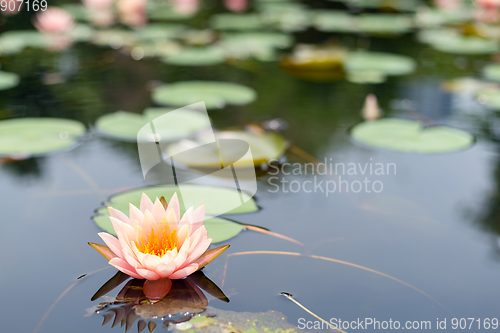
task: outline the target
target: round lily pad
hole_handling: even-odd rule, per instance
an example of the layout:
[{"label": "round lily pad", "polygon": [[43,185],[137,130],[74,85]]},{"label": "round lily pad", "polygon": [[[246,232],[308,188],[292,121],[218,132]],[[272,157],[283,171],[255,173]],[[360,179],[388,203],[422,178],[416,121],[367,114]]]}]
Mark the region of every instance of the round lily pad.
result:
[{"label": "round lily pad", "polygon": [[18,74],[1,71],[0,72],[0,90],[4,90],[12,88],[18,85],[20,81],[20,78]]},{"label": "round lily pad", "polygon": [[411,17],[407,15],[389,14],[364,14],[357,17],[356,21],[359,31],[367,33],[376,34],[399,34],[409,32],[413,29],[413,21]]},{"label": "round lily pad", "polygon": [[214,109],[223,108],[226,104],[239,105],[245,105],[253,102],[256,98],[256,92],[251,88],[233,83],[209,81],[185,81],[161,86],[153,91],[152,98],[156,103],[163,105],[183,106],[199,102],[205,102],[207,109]]},{"label": "round lily pad", "polygon": [[22,51],[25,47],[39,48],[43,48],[50,43],[50,37],[46,34],[42,34],[37,31],[29,30],[11,30],[13,31],[8,31],[0,35],[0,52],[7,54],[16,54]]},{"label": "round lily pad", "polygon": [[[257,167],[272,160],[276,160],[284,154],[287,148],[287,140],[276,132],[266,132],[259,134],[241,131],[223,131],[215,134],[216,140],[226,140],[215,144],[206,145],[210,143],[211,137],[202,134],[196,138],[195,142],[188,140],[183,140],[172,144],[167,147],[167,154],[170,156],[175,156],[175,161],[187,166],[195,168],[220,168],[222,153],[224,160],[224,165],[233,163],[238,161],[238,167]],[[240,140],[248,143],[252,154],[252,159],[242,159],[242,152],[237,143],[233,144],[231,139]],[[206,144],[192,151],[188,149],[201,144]],[[178,152],[184,152],[179,155]]]},{"label": "round lily pad", "polygon": [[278,48],[280,49],[290,47],[293,42],[293,37],[285,33],[269,32],[234,32],[232,33],[227,33],[222,36],[219,43],[220,47],[225,51],[228,57],[241,58],[255,57],[261,60],[274,60],[274,50]]},{"label": "round lily pad", "polygon": [[344,11],[337,10],[332,10],[328,11],[324,10],[325,11],[320,11],[314,16],[312,20],[312,24],[320,31],[334,32],[353,32],[357,30],[356,20],[354,16]]},{"label": "round lily pad", "polygon": [[500,50],[498,41],[491,39],[486,39],[470,36],[463,36],[452,30],[446,29],[430,29],[421,31],[418,35],[419,40],[430,45],[435,49],[442,52],[456,54],[488,54],[496,52]]},{"label": "round lily pad", "polygon": [[264,25],[262,18],[259,14],[243,14],[227,13],[223,13],[212,16],[211,21],[211,27],[218,30],[234,30],[236,31],[257,30],[261,29]]},{"label": "round lily pad", "polygon": [[160,117],[175,109],[171,108],[147,108],[143,115],[129,112],[121,111],[116,112],[105,115],[98,118],[95,125],[99,133],[112,138],[124,141],[152,141],[149,137],[138,138],[138,134],[141,128],[149,122],[154,120],[155,130],[162,141],[171,141],[189,136],[210,126],[205,116],[199,112],[192,110],[185,110],[173,113],[167,116],[163,119],[158,117]]},{"label": "round lily pad", "polygon": [[357,141],[375,147],[410,153],[443,153],[457,151],[465,149],[469,147],[473,144],[474,140],[473,136],[466,132],[453,128],[442,126],[437,126],[425,128],[418,121],[390,118],[377,120],[364,122],[353,127],[351,131],[351,136]]},{"label": "round lily pad", "polygon": [[225,56],[223,51],[219,48],[212,46],[208,47],[185,47],[181,49],[176,52],[166,56],[162,58],[162,61],[168,64],[183,66],[207,66],[219,64],[225,62]]},{"label": "round lily pad", "polygon": [[153,42],[164,39],[171,39],[176,38],[182,33],[188,29],[186,25],[179,24],[157,23],[153,23],[140,27],[134,28],[135,35],[138,40],[145,41],[151,41]]},{"label": "round lily pad", "polygon": [[35,155],[44,154],[70,147],[76,143],[77,139],[83,135],[86,130],[84,125],[78,122],[73,120],[54,118],[19,118],[0,121],[0,155]]},{"label": "round lily pad", "polygon": [[[196,194],[198,201],[205,203],[207,217],[204,223],[210,237],[214,243],[220,242],[231,238],[235,236],[244,229],[244,225],[219,217],[210,217],[210,215],[219,215],[223,213],[231,214],[253,212],[259,209],[254,200],[246,192],[241,192],[244,203],[228,212],[225,203],[232,200],[235,195],[241,195],[236,190],[227,188],[196,185],[184,185],[183,189],[188,186],[191,194]],[[129,202],[139,208],[142,193],[146,193],[152,199],[163,196],[169,200],[176,191],[178,195],[182,193],[178,186],[157,186],[140,188],[117,194],[111,197],[103,204],[107,207],[110,206],[123,212],[128,215],[129,207]],[[110,233],[115,233],[109,219],[109,213],[107,208],[101,208],[97,210],[98,215],[93,217],[94,222],[101,228]],[[181,205],[181,215],[186,211]]]},{"label": "round lily pad", "polygon": [[482,103],[493,109],[500,110],[500,88],[496,87],[490,87],[476,91],[476,98]]},{"label": "round lily pad", "polygon": [[359,51],[350,54],[347,59],[344,65],[347,72],[359,73],[362,72],[369,72],[373,73],[377,72],[381,75],[394,76],[410,74],[416,69],[416,63],[413,59],[406,56],[386,53]]},{"label": "round lily pad", "polygon": [[496,63],[494,64],[490,64],[484,67],[482,71],[485,78],[491,80],[496,81],[500,81],[500,63]]},{"label": "round lily pad", "polygon": [[405,1],[399,0],[329,0],[336,2],[343,2],[349,5],[349,6],[353,6],[365,8],[371,8],[391,10],[404,11],[415,11],[421,1],[417,0],[403,0]]}]

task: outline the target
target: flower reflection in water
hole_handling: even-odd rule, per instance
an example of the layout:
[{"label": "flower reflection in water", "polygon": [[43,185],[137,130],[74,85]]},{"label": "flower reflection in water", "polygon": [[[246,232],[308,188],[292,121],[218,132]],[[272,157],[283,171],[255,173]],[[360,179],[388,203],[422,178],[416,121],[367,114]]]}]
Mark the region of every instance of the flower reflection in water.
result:
[{"label": "flower reflection in water", "polygon": [[[201,289],[216,298],[225,302],[230,302],[220,288],[204,275],[203,271],[198,271],[184,279],[178,280],[168,280],[167,285],[170,289],[165,297],[155,303],[151,302],[145,294],[143,288],[146,280],[134,279],[129,280],[113,300],[100,303],[94,311],[104,316],[103,326],[112,321],[112,327],[120,323],[126,333],[137,320],[138,333],[142,331],[147,327],[151,333],[159,325],[167,326],[171,323],[181,323],[189,320],[195,315],[205,311],[209,301]],[[128,275],[119,272],[100,288],[92,298],[93,301],[105,295],[129,279]]]}]

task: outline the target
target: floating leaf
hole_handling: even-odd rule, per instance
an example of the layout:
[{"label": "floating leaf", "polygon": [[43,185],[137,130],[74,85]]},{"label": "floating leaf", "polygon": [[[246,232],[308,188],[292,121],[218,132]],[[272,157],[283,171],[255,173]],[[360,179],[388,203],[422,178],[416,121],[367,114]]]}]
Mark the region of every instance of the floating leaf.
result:
[{"label": "floating leaf", "polygon": [[225,56],[223,51],[219,48],[212,46],[207,47],[185,47],[172,54],[163,57],[162,61],[168,64],[183,66],[206,66],[219,64],[225,62]]},{"label": "floating leaf", "polygon": [[286,48],[292,45],[293,41],[293,37],[284,33],[262,32],[235,32],[233,33],[225,33],[221,38],[219,44],[222,49],[224,49],[229,57],[240,58],[245,58],[253,56],[260,60],[267,59],[274,59],[274,48]]},{"label": "floating leaf", "polygon": [[437,126],[428,128],[424,128],[421,123],[416,121],[391,118],[365,122],[355,125],[351,132],[351,136],[356,140],[371,146],[404,152],[417,153],[440,153],[451,152],[465,149],[472,145],[474,140],[473,136],[463,131],[443,126]]},{"label": "floating leaf", "polygon": [[15,30],[11,31],[8,31],[0,35],[0,52],[7,54],[16,54],[20,52],[27,47],[39,48],[43,48],[49,44],[50,40],[50,36],[42,34],[37,31],[29,30]]},{"label": "floating leaf", "polygon": [[386,9],[390,10],[407,11],[413,11],[417,8],[420,3],[419,0],[403,0],[405,1],[397,0],[329,0],[332,1],[339,2],[343,2],[350,6],[362,7],[363,8]]},{"label": "floating leaf", "polygon": [[19,118],[0,121],[0,155],[24,155],[43,154],[59,150],[74,145],[77,139],[83,135],[86,130],[84,125],[78,122],[73,120],[54,118]]},{"label": "floating leaf", "polygon": [[500,82],[500,64],[498,63],[494,63],[496,64],[490,64],[485,66],[482,71],[483,72],[483,76],[487,79]]},{"label": "floating leaf", "polygon": [[188,29],[186,25],[179,24],[157,23],[153,23],[140,27],[134,28],[136,38],[142,41],[151,41],[153,42],[164,39],[171,39],[176,38],[182,33]]},{"label": "floating leaf", "polygon": [[155,102],[162,105],[184,106],[198,102],[205,102],[207,109],[215,109],[224,107],[226,104],[239,105],[244,105],[253,102],[256,97],[256,93],[253,89],[237,84],[224,82],[204,81],[187,81],[177,83],[169,84],[161,86],[154,91],[152,97]]},{"label": "floating leaf", "polygon": [[446,9],[447,10],[436,8],[420,7],[417,12],[416,19],[419,26],[429,27],[432,26],[439,26],[447,24],[454,24],[466,22],[472,19],[474,11],[469,8],[463,6],[460,8],[452,10]]},{"label": "floating leaf", "polygon": [[312,18],[312,23],[319,31],[336,32],[353,32],[357,30],[355,17],[344,11],[336,10],[332,10],[326,11],[320,11]]},{"label": "floating leaf", "polygon": [[430,29],[421,31],[418,35],[419,40],[430,45],[435,49],[442,52],[457,54],[491,54],[500,50],[498,41],[491,39],[485,39],[477,37],[463,36],[457,33],[456,31],[447,29]]},{"label": "floating leaf", "polygon": [[[237,149],[231,149],[230,145],[224,155],[224,164],[231,164],[237,161],[239,166],[257,167],[272,160],[278,159],[285,153],[287,146],[286,140],[280,134],[273,132],[267,132],[259,134],[241,131],[223,131],[215,134],[217,140],[232,139],[241,140],[249,144],[252,154],[252,159],[242,159],[241,152]],[[175,161],[194,168],[220,168],[221,162],[221,158],[219,150],[219,145],[203,145],[191,153],[188,149],[194,146],[198,146],[209,142],[210,137],[203,135],[196,137],[196,142],[188,140],[183,140],[172,144],[167,147],[167,154],[171,156],[176,156]],[[221,151],[225,146],[220,146]],[[184,153],[176,155],[179,152]]]},{"label": "floating leaf", "polygon": [[243,14],[227,13],[223,13],[212,16],[211,21],[211,27],[218,30],[258,30],[265,26],[261,16],[257,14]]},{"label": "floating leaf", "polygon": [[[244,192],[240,192],[244,201],[241,205],[226,213],[226,200],[232,200],[235,194],[235,190],[227,188],[196,185],[182,185],[190,188],[190,193],[195,195],[205,204],[207,215],[218,215],[224,213],[232,214],[237,213],[253,212],[259,209],[254,200]],[[129,202],[139,208],[142,193],[146,193],[152,199],[163,196],[169,199],[176,191],[179,195],[181,192],[178,186],[160,186],[140,188],[114,195],[105,204],[121,211],[128,215],[129,207]],[[221,242],[235,236],[245,229],[244,225],[219,217],[213,217],[207,216],[204,222],[209,237],[212,238],[213,243]],[[94,222],[102,229],[110,233],[114,234],[114,230],[109,219],[109,213],[107,208],[102,208],[97,211],[99,214],[93,217]],[[184,209],[181,214],[185,213]]]},{"label": "floating leaf", "polygon": [[364,14],[356,17],[356,23],[359,31],[367,33],[378,34],[399,34],[409,32],[413,29],[413,21],[411,17],[407,15],[387,14]]},{"label": "floating leaf", "polygon": [[17,74],[8,72],[0,71],[0,90],[4,90],[9,89],[18,85],[20,80],[20,78]]},{"label": "floating leaf", "polygon": [[[149,108],[144,111],[144,115],[122,111],[107,114],[98,118],[95,125],[99,133],[112,138],[125,141],[153,141],[152,138],[145,137],[141,138],[137,137],[140,130],[145,124],[174,110],[174,108]],[[160,118],[155,121],[155,131],[163,141],[171,141],[189,136],[204,129],[208,128],[211,124],[207,124],[206,117],[198,111],[192,110],[184,110],[181,112],[176,112],[171,114],[163,120]]]},{"label": "floating leaf", "polygon": [[372,73],[380,73],[379,75],[390,76],[405,75],[413,72],[416,67],[416,62],[411,58],[405,56],[387,53],[359,51],[352,53],[348,56],[344,66],[348,73],[361,73],[365,72]]},{"label": "floating leaf", "polygon": [[478,100],[482,103],[486,104],[489,107],[493,109],[500,110],[500,88],[498,87],[490,87],[476,91],[476,96]]}]

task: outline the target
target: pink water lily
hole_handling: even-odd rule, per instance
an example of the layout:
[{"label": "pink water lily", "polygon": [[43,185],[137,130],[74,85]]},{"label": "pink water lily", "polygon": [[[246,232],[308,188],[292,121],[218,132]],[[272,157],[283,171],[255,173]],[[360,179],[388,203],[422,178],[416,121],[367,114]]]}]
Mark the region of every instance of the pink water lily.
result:
[{"label": "pink water lily", "polygon": [[39,12],[35,17],[33,21],[34,26],[42,33],[64,33],[73,27],[75,22],[73,18],[70,13],[60,8],[54,7],[50,7],[45,11]]},{"label": "pink water lily", "polygon": [[110,264],[122,272],[136,278],[154,281],[161,279],[181,279],[200,269],[210,262],[227,249],[229,245],[223,246],[207,251],[212,239],[208,238],[207,231],[203,223],[205,212],[205,205],[200,206],[196,210],[189,208],[181,218],[178,198],[176,192],[168,203],[163,199],[158,199],[153,203],[147,195],[143,193],[139,209],[130,203],[129,216],[109,206],[110,219],[118,238],[104,232],[98,233],[107,246],[93,243],[88,243],[108,259]]}]

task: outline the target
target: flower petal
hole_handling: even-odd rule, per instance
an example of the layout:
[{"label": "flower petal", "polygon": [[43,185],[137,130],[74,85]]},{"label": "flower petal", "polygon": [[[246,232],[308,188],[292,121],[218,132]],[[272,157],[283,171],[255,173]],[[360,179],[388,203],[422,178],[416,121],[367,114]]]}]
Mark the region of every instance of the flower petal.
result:
[{"label": "flower petal", "polygon": [[153,207],[153,203],[149,197],[144,193],[142,193],[140,204],[140,210],[143,214],[144,213],[146,209],[150,211],[152,211]]},{"label": "flower petal", "polygon": [[191,274],[197,270],[199,265],[195,263],[191,264],[186,267],[175,272],[168,277],[171,279],[180,279],[185,277]]},{"label": "flower petal", "polygon": [[155,255],[145,254],[142,259],[142,262],[141,262],[145,268],[149,270],[154,271],[160,262],[160,258],[159,257]]},{"label": "flower petal", "polygon": [[193,220],[191,230],[191,235],[203,225],[203,223],[205,215],[205,206],[204,204],[200,206],[194,211],[194,213]]},{"label": "flower petal", "polygon": [[103,232],[97,233],[113,253],[117,256],[121,258],[123,258],[123,256],[121,248],[122,248],[118,239],[111,235],[105,232]]},{"label": "flower petal", "polygon": [[160,275],[152,271],[145,269],[137,268],[136,270],[139,275],[142,276],[139,278],[150,280],[158,280],[160,277]]},{"label": "flower petal", "polygon": [[167,277],[174,272],[176,267],[174,263],[171,262],[167,264],[161,263],[156,267],[155,272],[157,273],[163,278]]},{"label": "flower petal", "polygon": [[135,222],[142,226],[142,222],[144,217],[144,214],[136,207],[132,204],[129,204],[129,212],[131,225],[133,225]]},{"label": "flower petal", "polygon": [[157,197],[151,211],[154,218],[157,223],[159,223],[163,217],[166,217],[166,211],[163,205]]},{"label": "flower petal", "polygon": [[137,273],[133,267],[128,264],[125,260],[118,258],[112,258],[109,262],[109,264],[113,266],[122,272],[135,278],[143,279],[142,278],[142,276]]},{"label": "flower petal", "polygon": [[188,257],[186,260],[187,263],[191,263],[196,260],[207,250],[211,243],[211,239],[209,238],[200,243],[195,249]]},{"label": "flower petal", "polygon": [[167,218],[168,220],[168,213],[172,210],[175,214],[177,221],[180,221],[180,207],[179,202],[176,191],[168,203],[168,206],[166,212]]},{"label": "flower petal", "polygon": [[111,216],[125,223],[130,224],[130,220],[128,216],[122,212],[118,210],[111,207],[108,207],[108,210]]}]

